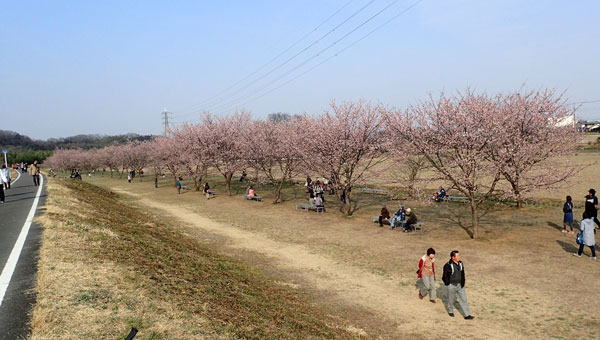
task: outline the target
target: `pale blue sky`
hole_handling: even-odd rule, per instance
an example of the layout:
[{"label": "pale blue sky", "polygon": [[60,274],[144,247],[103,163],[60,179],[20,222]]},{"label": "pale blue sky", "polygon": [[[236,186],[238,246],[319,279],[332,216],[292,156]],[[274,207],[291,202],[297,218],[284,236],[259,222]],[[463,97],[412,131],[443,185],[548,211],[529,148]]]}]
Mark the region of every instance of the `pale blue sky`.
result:
[{"label": "pale blue sky", "polygon": [[[0,111],[5,118],[0,128],[13,130],[38,138],[58,137],[84,133],[161,133],[160,113],[164,106],[173,112],[175,121],[193,121],[204,106],[195,106],[247,75],[292,44],[349,1],[286,1],[57,1],[0,1]],[[350,100],[361,98],[401,107],[424,98],[430,92],[453,92],[468,86],[491,92],[510,90],[525,85],[529,88],[551,87],[566,91],[572,101],[600,100],[600,1],[594,0],[425,0],[386,26],[305,75],[277,90],[257,99],[261,88],[340,38],[393,1],[374,0],[369,6],[305,52],[242,92],[226,93],[213,110],[220,114],[235,110],[236,98],[258,118],[272,112],[321,112],[331,99]],[[320,62],[403,10],[415,1],[398,0],[394,5],[293,73],[266,87],[267,91]],[[316,40],[372,0],[355,0],[282,57],[248,80],[256,78]],[[600,118],[600,102],[581,107],[582,117]]]}]

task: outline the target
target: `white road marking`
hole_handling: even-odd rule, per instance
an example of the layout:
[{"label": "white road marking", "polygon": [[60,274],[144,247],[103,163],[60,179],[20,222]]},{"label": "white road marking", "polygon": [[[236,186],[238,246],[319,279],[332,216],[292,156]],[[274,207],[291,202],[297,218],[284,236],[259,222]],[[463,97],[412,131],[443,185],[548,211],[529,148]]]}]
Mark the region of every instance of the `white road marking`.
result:
[{"label": "white road marking", "polygon": [[17,171],[17,178],[13,181],[11,181],[11,185],[18,181],[20,179],[21,175],[20,171]]},{"label": "white road marking", "polygon": [[0,276],[0,306],[1,306],[7,289],[15,269],[27,236],[33,220],[37,207],[42,190],[44,180],[43,176],[40,176],[40,184],[38,187],[35,198],[26,220],[16,241]]}]

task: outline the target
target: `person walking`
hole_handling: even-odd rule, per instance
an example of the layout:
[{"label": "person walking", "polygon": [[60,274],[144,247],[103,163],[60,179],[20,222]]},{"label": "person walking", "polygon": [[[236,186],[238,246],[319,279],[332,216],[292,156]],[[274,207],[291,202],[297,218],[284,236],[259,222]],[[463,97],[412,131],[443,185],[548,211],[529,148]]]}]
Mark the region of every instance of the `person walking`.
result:
[{"label": "person walking", "polygon": [[128,183],[131,183],[132,181],[132,176],[130,171],[127,176]]},{"label": "person walking", "polygon": [[[573,228],[574,219],[573,216],[573,206],[572,197],[570,196],[566,196],[566,201],[563,206],[563,211],[564,215],[563,222],[563,228],[561,232],[573,234],[574,233]],[[566,230],[568,225],[570,228],[570,232]]]},{"label": "person walking", "polygon": [[4,189],[10,189],[11,185],[10,169],[5,166],[7,165],[3,164],[0,170],[0,178],[4,183]]},{"label": "person walking", "polygon": [[429,248],[426,254],[419,261],[417,274],[417,278],[422,280],[422,285],[419,291],[419,298],[422,299],[429,294],[429,299],[431,303],[436,303],[435,273],[435,251],[433,248]]},{"label": "person walking", "polygon": [[4,204],[5,202],[5,198],[4,187],[2,179],[0,177],[0,204]]},{"label": "person walking", "polygon": [[595,243],[596,245],[595,236],[595,223],[593,217],[588,214],[589,213],[584,213],[583,219],[580,223],[579,227],[581,231],[581,236],[578,234],[577,242],[579,246],[578,252],[573,254],[573,255],[580,258],[586,245],[590,248],[591,252],[591,259],[596,261]]},{"label": "person walking", "polygon": [[450,260],[443,266],[443,275],[442,279],[446,288],[447,294],[447,300],[445,304],[446,311],[450,317],[454,317],[454,304],[457,300],[461,309],[465,320],[470,320],[474,319],[470,312],[465,289],[465,275],[463,262],[460,259],[460,252],[457,250],[453,250],[450,254]]},{"label": "person walking", "polygon": [[598,213],[598,199],[596,195],[594,194],[596,193],[595,189],[590,189],[585,197],[586,201],[585,202],[585,207],[584,214],[588,215],[591,219],[592,218],[596,225],[600,227],[600,222],[597,217]]},{"label": "person walking", "polygon": [[40,169],[37,160],[32,164],[31,169],[31,174],[33,177],[34,186],[39,186],[40,184]]}]

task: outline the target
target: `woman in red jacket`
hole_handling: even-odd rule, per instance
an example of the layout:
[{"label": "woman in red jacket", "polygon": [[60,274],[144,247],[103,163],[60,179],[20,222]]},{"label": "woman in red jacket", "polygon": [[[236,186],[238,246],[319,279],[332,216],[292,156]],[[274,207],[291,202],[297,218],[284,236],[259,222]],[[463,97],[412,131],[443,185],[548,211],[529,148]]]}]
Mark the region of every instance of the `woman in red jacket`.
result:
[{"label": "woman in red jacket", "polygon": [[429,294],[430,302],[435,303],[436,296],[435,277],[435,251],[433,248],[429,248],[426,255],[423,256],[419,261],[419,269],[417,272],[417,277],[422,280],[423,285],[421,287],[419,291],[419,298],[422,299]]}]

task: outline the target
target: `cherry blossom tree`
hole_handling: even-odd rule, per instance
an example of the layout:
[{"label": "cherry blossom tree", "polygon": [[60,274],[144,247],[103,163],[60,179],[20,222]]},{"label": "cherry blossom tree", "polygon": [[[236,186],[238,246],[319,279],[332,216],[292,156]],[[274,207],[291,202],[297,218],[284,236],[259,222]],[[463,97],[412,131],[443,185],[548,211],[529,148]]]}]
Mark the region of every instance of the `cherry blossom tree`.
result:
[{"label": "cherry blossom tree", "polygon": [[208,141],[213,136],[205,134],[208,131],[199,125],[194,125],[188,124],[173,132],[173,136],[171,137],[170,146],[174,160],[169,163],[173,166],[177,168],[188,176],[193,179],[195,191],[200,191],[202,183],[202,179],[206,176],[211,160],[206,148]]},{"label": "cherry blossom tree", "polygon": [[150,146],[150,161],[155,173],[155,181],[157,181],[158,175],[165,169],[169,172],[175,181],[180,173],[183,161],[180,155],[183,152],[181,144],[180,146],[175,139],[171,137],[158,136],[154,138]]},{"label": "cherry blossom tree", "polygon": [[468,91],[449,98],[443,95],[437,99],[433,98],[419,105],[410,107],[406,112],[398,111],[387,116],[387,121],[391,136],[395,136],[400,142],[394,145],[409,145],[412,150],[426,159],[434,170],[431,179],[440,179],[451,183],[452,187],[468,198],[471,215],[471,237],[477,238],[479,234],[480,205],[497,194],[497,186],[502,177],[501,169],[489,157],[488,149],[497,147],[503,137],[494,132],[500,131],[503,122],[498,98]]},{"label": "cherry blossom tree", "polygon": [[302,146],[304,143],[302,139],[304,134],[300,133],[303,127],[300,120],[296,119],[274,121],[272,120],[262,121],[258,121],[251,124],[248,129],[248,134],[253,137],[242,145],[246,158],[246,162],[253,167],[258,170],[275,185],[275,198],[273,203],[277,203],[282,201],[281,191],[285,182],[289,182],[298,171],[302,163],[302,155],[297,146]]},{"label": "cherry blossom tree", "polygon": [[251,122],[249,114],[241,112],[230,116],[222,117],[216,117],[209,114],[204,115],[201,122],[198,126],[198,136],[202,136],[196,141],[199,143],[198,148],[203,150],[205,156],[210,160],[212,164],[224,178],[229,195],[231,195],[231,183],[234,173],[243,169],[246,165],[245,158],[243,152],[245,143],[252,143],[256,142],[252,136],[247,132]]},{"label": "cherry blossom tree", "polygon": [[560,162],[561,157],[572,154],[575,150],[578,139],[577,131],[572,124],[566,123],[574,114],[574,108],[567,106],[563,98],[552,90],[525,93],[517,92],[501,96],[499,105],[500,113],[496,118],[502,119],[502,123],[495,126],[500,129],[492,132],[502,139],[496,146],[488,148],[489,154],[510,185],[510,197],[517,201],[517,208],[522,206],[525,195],[538,189],[546,189],[556,186],[570,178],[575,174],[576,168]]},{"label": "cherry blossom tree", "polygon": [[304,143],[296,145],[303,156],[305,169],[316,172],[331,180],[342,197],[345,197],[343,210],[345,214],[351,215],[356,208],[351,189],[356,184],[363,180],[366,175],[378,165],[385,161],[387,154],[384,147],[383,118],[386,110],[383,106],[371,104],[363,101],[338,103],[332,101],[330,109],[320,116],[313,118],[307,118],[302,121],[303,126],[300,130],[304,133]]}]

